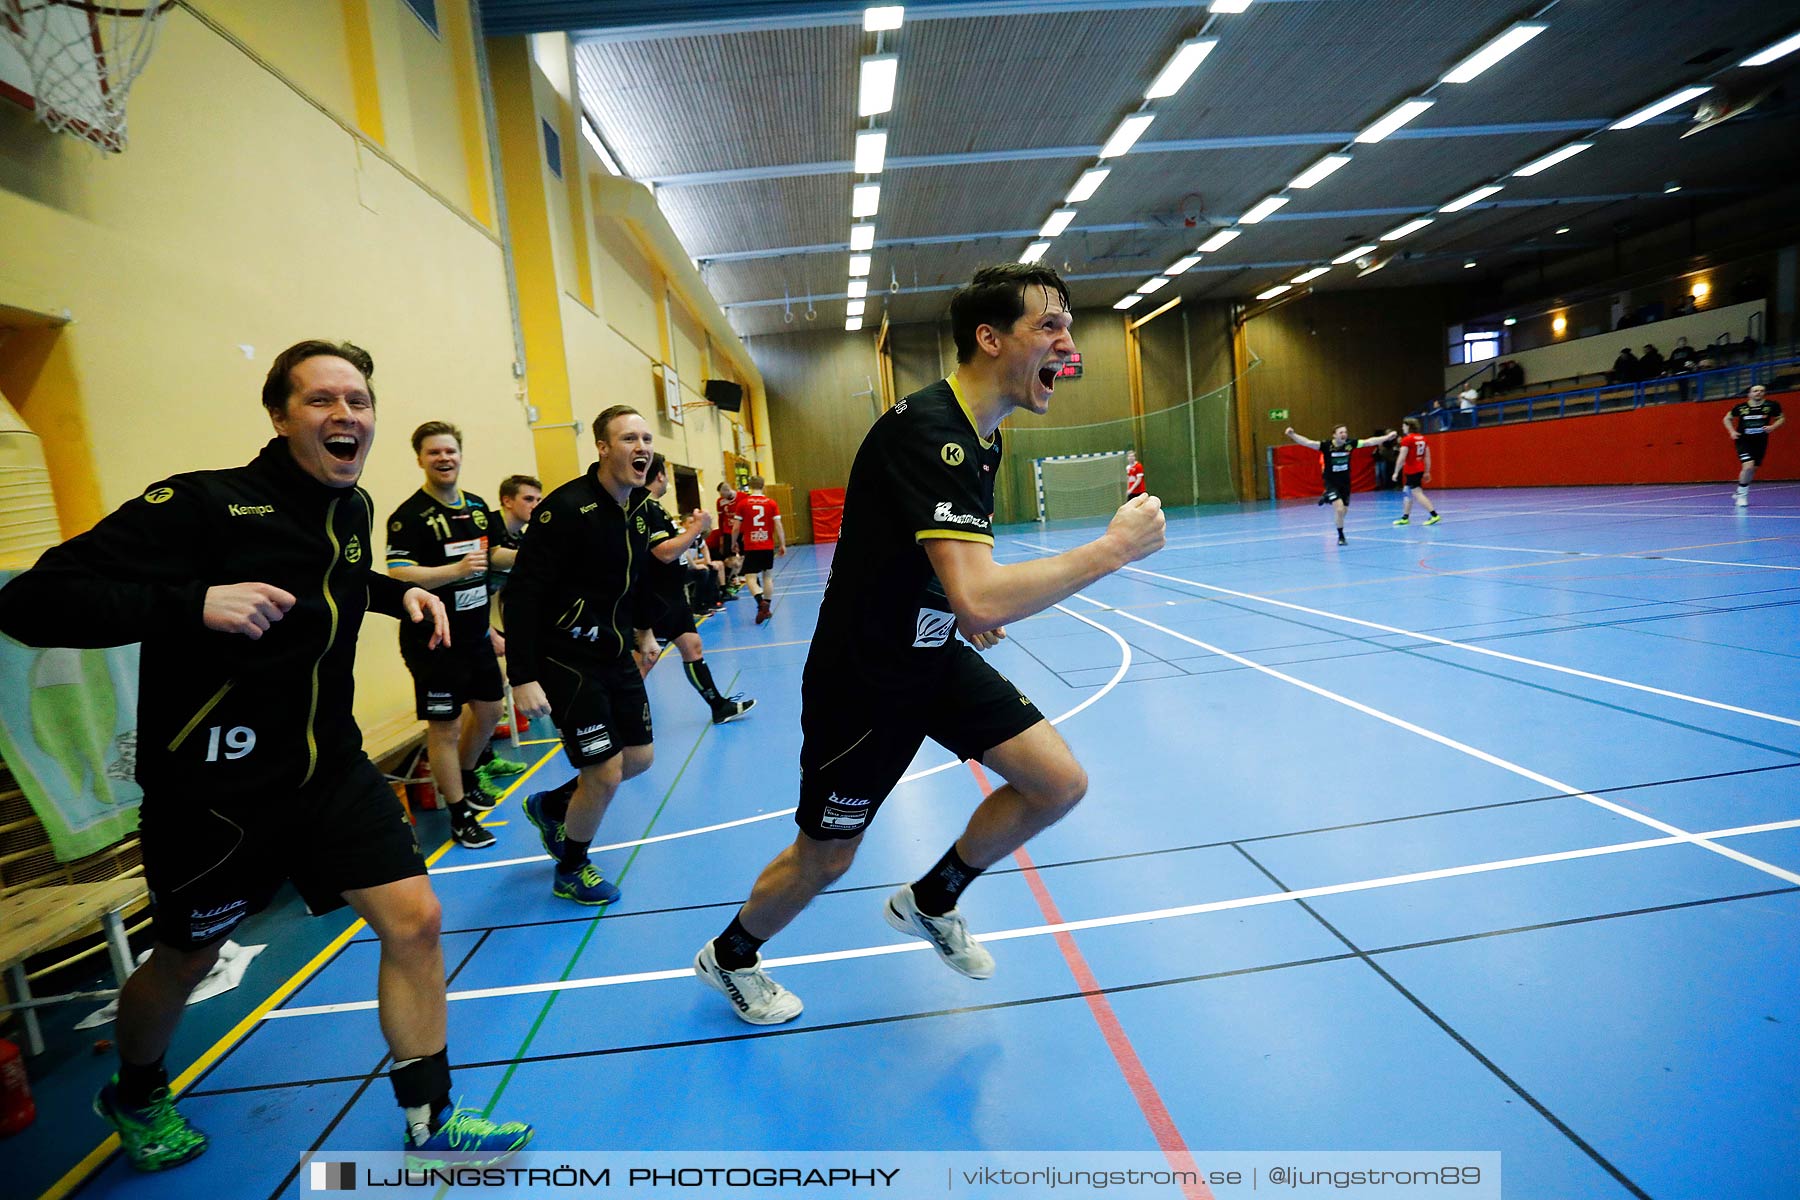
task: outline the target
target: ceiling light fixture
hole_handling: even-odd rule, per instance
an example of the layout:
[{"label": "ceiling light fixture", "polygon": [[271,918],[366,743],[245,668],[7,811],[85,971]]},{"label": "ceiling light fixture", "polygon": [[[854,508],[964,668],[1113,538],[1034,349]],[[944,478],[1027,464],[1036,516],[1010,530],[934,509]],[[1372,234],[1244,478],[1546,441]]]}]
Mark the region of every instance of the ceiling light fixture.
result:
[{"label": "ceiling light fixture", "polygon": [[1077,214],[1075,209],[1063,208],[1053,212],[1040,229],[1039,238],[1052,239],[1058,236],[1066,230]]},{"label": "ceiling light fixture", "polygon": [[1563,227],[1559,227],[1553,232],[1557,235],[1564,235],[1571,232],[1571,228],[1565,226]]},{"label": "ceiling light fixture", "polygon": [[1459,212],[1503,190],[1501,185],[1486,185],[1475,189],[1441,207],[1438,211],[1445,214]]},{"label": "ceiling light fixture", "polygon": [[1251,225],[1259,223],[1289,202],[1289,197],[1278,195],[1272,195],[1260,201],[1239,217],[1238,223],[1242,225]]},{"label": "ceiling light fixture", "polygon": [[859,252],[872,250],[875,237],[875,226],[871,223],[864,223],[852,225],[850,240],[850,250]]},{"label": "ceiling light fixture", "polygon": [[1466,260],[1463,264],[1463,269],[1473,269],[1477,267],[1477,261],[1470,259],[1472,260]]},{"label": "ceiling light fixture", "polygon": [[854,279],[849,281],[847,292],[848,296],[853,299],[862,299],[867,296],[868,284],[867,279]]},{"label": "ceiling light fixture", "polygon": [[1513,174],[1518,177],[1529,177],[1538,174],[1591,148],[1594,143],[1586,142],[1575,142],[1548,153],[1518,169]]},{"label": "ceiling light fixture", "polygon": [[858,315],[857,317],[850,317],[846,320],[844,328],[848,332],[853,332],[861,330],[863,326],[863,319]]},{"label": "ceiling light fixture", "polygon": [[1636,127],[1670,110],[1680,106],[1712,90],[1709,85],[1698,85],[1682,89],[1625,117],[1609,126],[1609,130],[1624,130]]},{"label": "ceiling light fixture", "polygon": [[1256,300],[1270,300],[1292,290],[1292,284],[1280,284],[1257,294]]},{"label": "ceiling light fixture", "polygon": [[1183,275],[1200,261],[1200,255],[1190,255],[1180,259],[1165,270],[1164,274],[1173,277]]},{"label": "ceiling light fixture", "polygon": [[1142,294],[1133,293],[1116,302],[1112,307],[1116,310],[1120,310],[1129,309],[1143,298]]},{"label": "ceiling light fixture", "polygon": [[1374,244],[1365,244],[1348,251],[1333,259],[1331,265],[1341,265],[1349,263],[1379,248]]},{"label": "ceiling light fixture", "polygon": [[1442,83],[1462,83],[1470,81],[1524,45],[1546,29],[1548,25],[1538,22],[1522,22],[1513,26],[1495,38],[1440,78]]},{"label": "ceiling light fixture", "polygon": [[1155,118],[1153,113],[1136,113],[1123,119],[1101,149],[1098,156],[1103,159],[1123,155],[1131,148]]},{"label": "ceiling light fixture", "polygon": [[1678,181],[1671,180],[1666,183],[1663,189],[1664,194],[1672,194],[1682,190],[1682,184]]},{"label": "ceiling light fixture", "polygon": [[1329,272],[1330,268],[1325,266],[1321,266],[1309,270],[1293,278],[1290,282],[1295,285],[1304,284]]},{"label": "ceiling light fixture", "polygon": [[897,80],[897,54],[868,55],[861,59],[858,115],[864,117],[886,113],[892,109]]},{"label": "ceiling light fixture", "polygon": [[1740,62],[1739,66],[1748,67],[1766,65],[1800,49],[1800,32],[1773,44],[1754,55]]},{"label": "ceiling light fixture", "polygon": [[1320,182],[1350,162],[1350,155],[1332,154],[1324,157],[1290,181],[1288,185],[1290,189],[1308,189]]},{"label": "ceiling light fixture", "polygon": [[896,30],[903,24],[904,5],[885,5],[866,8],[864,14],[864,29],[868,32],[878,32]]},{"label": "ceiling light fixture", "polygon": [[1433,223],[1431,218],[1419,218],[1403,224],[1380,236],[1380,241],[1397,241]]},{"label": "ceiling light fixture", "polygon": [[1508,316],[1504,319],[1502,323],[1504,327],[1511,327],[1517,325],[1517,318]]},{"label": "ceiling light fixture", "polygon": [[1354,140],[1359,143],[1371,144],[1379,142],[1433,106],[1434,101],[1421,98],[1414,98],[1405,101],[1358,134]]},{"label": "ceiling light fixture", "polygon": [[1110,174],[1110,168],[1099,167],[1086,170],[1064,199],[1066,204],[1077,204],[1085,201],[1093,195]]},{"label": "ceiling light fixture", "polygon": [[847,303],[846,311],[847,317],[859,317],[863,316],[866,310],[866,300],[852,300]]},{"label": "ceiling light fixture", "polygon": [[1022,264],[1030,264],[1038,262],[1049,248],[1051,243],[1047,241],[1036,241],[1031,243],[1021,255],[1018,261]]},{"label": "ceiling light fixture", "polygon": [[1198,250],[1203,253],[1209,253],[1219,250],[1232,241],[1241,236],[1241,230],[1233,229],[1221,229],[1199,245]]},{"label": "ceiling light fixture", "polygon": [[1146,100],[1160,99],[1175,95],[1217,44],[1217,38],[1194,38],[1181,43],[1162,70],[1143,95]]},{"label": "ceiling light fixture", "polygon": [[852,255],[849,259],[849,269],[848,273],[852,278],[865,277],[870,274],[872,263],[871,255]]},{"label": "ceiling light fixture", "polygon": [[876,174],[883,170],[888,134],[884,129],[858,131],[855,136],[855,146],[853,170],[858,174]]},{"label": "ceiling light fixture", "polygon": [[1171,283],[1171,278],[1166,275],[1160,275],[1151,278],[1143,283],[1136,289],[1139,294],[1148,295]]},{"label": "ceiling light fixture", "polygon": [[862,183],[854,185],[852,201],[852,216],[856,218],[874,217],[878,212],[881,186],[877,183]]}]

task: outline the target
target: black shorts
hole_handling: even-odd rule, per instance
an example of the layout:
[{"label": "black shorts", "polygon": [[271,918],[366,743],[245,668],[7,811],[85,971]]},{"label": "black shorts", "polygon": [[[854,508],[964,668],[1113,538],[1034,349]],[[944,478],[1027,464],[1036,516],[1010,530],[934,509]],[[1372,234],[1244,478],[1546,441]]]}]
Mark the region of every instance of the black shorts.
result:
[{"label": "black shorts", "polygon": [[1424,472],[1408,472],[1404,474],[1404,486],[1409,489],[1418,488],[1422,486],[1424,479]]},{"label": "black shorts", "polygon": [[685,634],[697,632],[693,613],[688,609],[686,599],[682,599],[667,606],[655,619],[651,628],[658,640],[664,642],[672,641]]},{"label": "black shorts", "polygon": [[566,756],[573,767],[604,763],[627,747],[650,745],[653,741],[650,709],[644,682],[634,657],[628,653],[611,662],[548,658],[541,682],[549,701]]},{"label": "black shorts", "polygon": [[464,704],[471,701],[497,702],[504,698],[504,682],[490,638],[483,636],[475,644],[466,648],[455,642],[448,646],[426,651],[402,645],[402,656],[414,680],[416,717],[421,720],[432,721],[454,720],[458,717]]},{"label": "black shorts", "polygon": [[752,574],[773,570],[774,554],[772,549],[747,549],[742,552],[742,564],[741,569],[744,574]]},{"label": "black shorts", "polygon": [[1760,466],[1763,462],[1767,446],[1768,434],[1741,435],[1735,439],[1739,461]]},{"label": "black shorts", "polygon": [[964,643],[954,642],[941,675],[924,687],[895,692],[873,689],[839,665],[820,671],[809,670],[803,683],[801,793],[795,820],[802,831],[817,840],[846,839],[863,833],[928,736],[962,759],[980,761],[986,753],[1044,720],[1042,714],[1015,686]]},{"label": "black shorts", "polygon": [[1348,505],[1351,497],[1351,484],[1349,475],[1325,475],[1323,481],[1324,493],[1328,501],[1337,501]]},{"label": "black shorts", "polygon": [[156,940],[185,950],[221,942],[248,916],[265,908],[284,881],[291,880],[312,914],[321,915],[344,905],[342,893],[427,874],[411,823],[388,781],[365,756],[305,786],[296,795],[243,797],[211,805],[186,793],[147,793],[141,810],[140,835],[146,880],[153,899],[153,929]]}]

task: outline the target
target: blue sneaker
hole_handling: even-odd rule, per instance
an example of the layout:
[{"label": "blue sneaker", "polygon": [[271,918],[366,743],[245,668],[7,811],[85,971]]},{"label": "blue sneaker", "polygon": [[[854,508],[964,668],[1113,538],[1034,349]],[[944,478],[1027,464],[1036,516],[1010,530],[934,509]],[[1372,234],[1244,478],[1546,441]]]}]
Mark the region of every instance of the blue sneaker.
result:
[{"label": "blue sneaker", "polygon": [[608,881],[589,863],[584,862],[578,871],[565,871],[560,866],[556,869],[553,890],[555,896],[586,905],[609,905],[618,901],[622,893],[618,887]]},{"label": "blue sneaker", "polygon": [[559,821],[552,821],[544,810],[546,792],[531,793],[526,799],[523,808],[525,816],[538,831],[543,848],[552,860],[560,861],[564,851],[564,824]]},{"label": "blue sneaker", "polygon": [[406,1136],[406,1170],[411,1171],[441,1170],[449,1166],[489,1166],[505,1160],[528,1144],[535,1133],[531,1126],[520,1122],[495,1123],[485,1118],[478,1110],[457,1108],[432,1132],[424,1125],[415,1126]]}]

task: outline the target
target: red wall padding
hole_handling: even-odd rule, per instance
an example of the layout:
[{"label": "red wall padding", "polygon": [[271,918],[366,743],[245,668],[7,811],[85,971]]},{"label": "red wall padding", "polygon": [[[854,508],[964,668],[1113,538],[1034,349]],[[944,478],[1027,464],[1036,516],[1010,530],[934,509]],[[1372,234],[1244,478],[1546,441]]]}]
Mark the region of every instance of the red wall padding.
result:
[{"label": "red wall padding", "polygon": [[840,488],[810,490],[809,495],[813,540],[815,544],[835,543],[839,539],[845,490]]},{"label": "red wall padding", "polygon": [[[1316,499],[1322,492],[1321,455],[1319,451],[1293,444],[1272,447],[1275,479],[1275,495],[1276,499],[1305,498]],[[1373,491],[1376,486],[1373,449],[1364,447],[1353,451],[1351,469],[1352,491]]]},{"label": "red wall padding", "polygon": [[[1614,413],[1564,418],[1429,435],[1432,476],[1427,488],[1458,488],[1656,483],[1717,482],[1735,480],[1739,468],[1733,444],[1721,421],[1738,398],[1725,400],[1661,405]],[[1782,406],[1787,423],[1770,435],[1767,456],[1756,474],[1759,480],[1800,479],[1800,392],[1771,394]]]}]

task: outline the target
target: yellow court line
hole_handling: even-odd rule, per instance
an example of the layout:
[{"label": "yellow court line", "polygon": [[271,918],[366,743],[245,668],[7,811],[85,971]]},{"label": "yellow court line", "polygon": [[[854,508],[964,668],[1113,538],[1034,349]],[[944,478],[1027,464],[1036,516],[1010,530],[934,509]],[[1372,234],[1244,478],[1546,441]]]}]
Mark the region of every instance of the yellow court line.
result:
[{"label": "yellow court line", "polygon": [[[202,1054],[170,1084],[170,1095],[177,1095],[190,1085],[210,1066],[233,1048],[275,1008],[292,995],[353,938],[366,927],[366,922],[358,918],[236,1025]],[[119,1137],[112,1133],[40,1196],[37,1200],[64,1200],[119,1149]],[[501,801],[509,796],[556,752],[549,752],[532,765],[501,793]],[[428,869],[444,856],[455,843],[447,840],[426,859]]]}]

